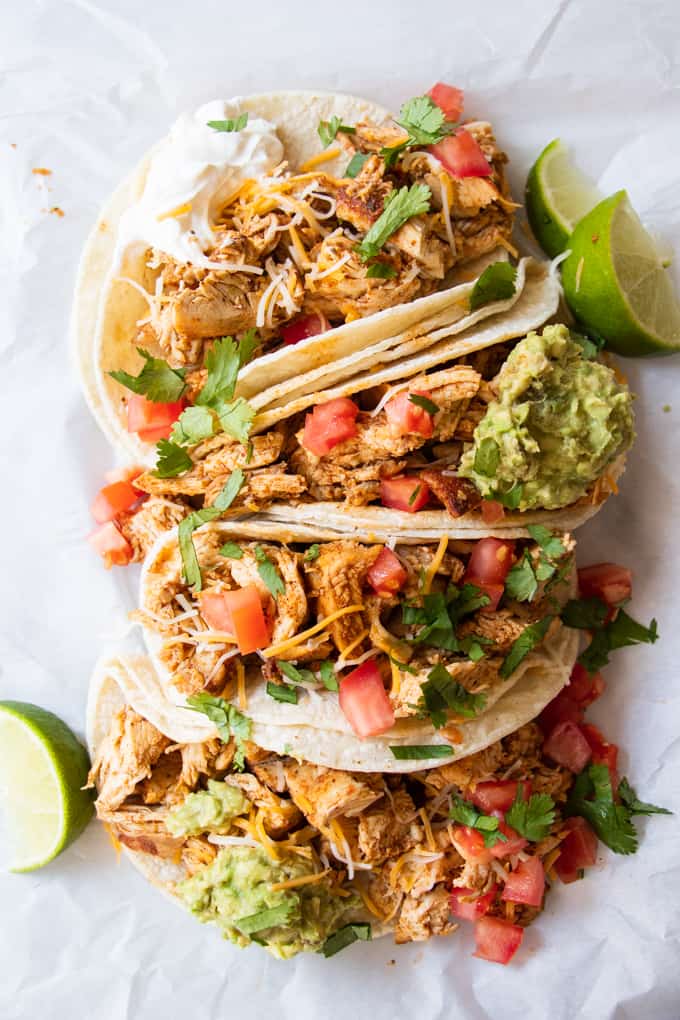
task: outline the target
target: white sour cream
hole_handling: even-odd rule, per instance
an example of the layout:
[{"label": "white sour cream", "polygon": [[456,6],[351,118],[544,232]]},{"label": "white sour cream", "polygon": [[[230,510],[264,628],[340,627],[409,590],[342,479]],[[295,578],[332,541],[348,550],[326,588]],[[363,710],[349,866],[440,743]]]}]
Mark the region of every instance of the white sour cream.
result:
[{"label": "white sour cream", "polygon": [[207,126],[208,121],[236,118],[241,111],[239,98],[227,101],[216,100],[201,107],[194,113],[182,115],[173,126],[169,134],[157,147],[151,159],[142,196],[121,217],[117,247],[119,259],[129,246],[140,243],[158,248],[180,262],[206,267],[215,265],[204,253],[214,244],[213,223],[226,198],[246,179],[259,178],[273,169],[283,158],[283,146],[271,122],[250,115],[247,125],[241,131],[221,132]]}]

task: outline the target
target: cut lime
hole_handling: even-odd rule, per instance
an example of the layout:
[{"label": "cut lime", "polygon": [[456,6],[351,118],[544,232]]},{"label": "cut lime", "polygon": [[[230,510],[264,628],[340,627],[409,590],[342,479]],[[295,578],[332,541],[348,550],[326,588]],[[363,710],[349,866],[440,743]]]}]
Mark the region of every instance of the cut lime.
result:
[{"label": "cut lime", "polygon": [[566,249],[568,239],[578,221],[600,201],[602,196],[592,182],[576,167],[571,164],[567,150],[560,139],[555,139],[543,150],[529,172],[525,196],[527,213],[533,232],[541,247],[550,257],[554,257]]},{"label": "cut lime", "polygon": [[93,794],[82,789],[87,780],[89,761],[87,752],[67,726],[53,714],[34,705],[16,701],[0,701],[0,790],[15,854],[10,870],[17,872],[31,871],[51,861],[82,832],[93,813]]},{"label": "cut lime", "polygon": [[562,280],[566,298],[573,313],[586,327],[604,338],[609,349],[628,356],[676,353],[680,348],[680,307],[664,259],[632,208],[625,191],[619,191],[599,204],[578,223],[569,240],[570,254],[562,266]]}]

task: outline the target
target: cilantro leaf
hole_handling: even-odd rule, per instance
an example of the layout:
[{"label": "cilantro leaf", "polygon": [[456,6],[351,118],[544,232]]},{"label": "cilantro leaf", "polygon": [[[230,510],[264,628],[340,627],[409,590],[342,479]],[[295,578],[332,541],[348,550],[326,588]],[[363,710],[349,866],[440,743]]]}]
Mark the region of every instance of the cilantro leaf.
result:
[{"label": "cilantro leaf", "polygon": [[547,528],[541,525],[527,525],[527,529],[528,533],[549,559],[558,559],[565,554],[566,550],[561,539]]},{"label": "cilantro leaf", "polygon": [[508,572],[505,583],[505,592],[509,597],[521,601],[532,601],[538,589],[538,581],[529,554],[525,551],[523,557]]},{"label": "cilantro leaf", "polygon": [[499,819],[494,816],[486,815],[478,811],[472,803],[456,795],[449,813],[450,817],[459,823],[480,832],[484,837],[485,847],[491,848],[499,842],[508,842],[508,837],[499,830]]},{"label": "cilantro leaf", "polygon": [[562,621],[565,625],[574,629],[597,630],[603,626],[609,613],[609,608],[604,602],[597,598],[589,598],[585,599],[573,599],[568,601],[563,608],[561,614]]},{"label": "cilantro leaf", "polygon": [[409,393],[408,399],[412,403],[428,412],[429,414],[434,415],[438,413],[440,409],[439,406],[427,397],[416,393]]},{"label": "cilantro leaf", "polygon": [[500,462],[500,448],[495,440],[490,437],[485,437],[476,447],[473,467],[476,472],[486,477],[494,477]]},{"label": "cilantro leaf", "polygon": [[328,147],[335,139],[339,130],[343,133],[352,134],[357,133],[354,127],[343,124],[340,117],[333,115],[328,121],[320,120],[317,128],[317,132],[324,147]]},{"label": "cilantro leaf", "polygon": [[304,562],[313,562],[319,557],[320,553],[320,545],[317,543],[315,543],[309,546],[304,555]]},{"label": "cilantro leaf", "polygon": [[390,745],[390,750],[393,756],[397,760],[424,760],[440,758],[449,758],[453,753],[452,745],[446,744],[423,745],[403,744],[401,745]]},{"label": "cilantro leaf", "polygon": [[396,122],[409,133],[409,145],[426,145],[435,144],[452,132],[453,128],[446,120],[445,114],[429,96],[425,95],[410,99],[402,105],[400,112],[400,119]]},{"label": "cilantro leaf", "polygon": [[395,267],[388,263],[376,262],[367,267],[366,278],[371,279],[389,279],[394,278],[397,274]]},{"label": "cilantro leaf", "polygon": [[609,653],[617,649],[642,643],[655,643],[658,639],[657,623],[655,619],[651,620],[649,627],[645,627],[630,617],[623,609],[619,609],[615,618],[601,629],[596,631],[589,646],[580,655],[578,660],[587,670],[591,674],[596,672],[609,662]]},{"label": "cilantro leaf", "polygon": [[237,132],[242,130],[248,123],[249,116],[248,111],[240,114],[235,118],[219,120],[210,120],[206,125],[219,132]]},{"label": "cilantro leaf", "polygon": [[239,397],[233,402],[222,407],[219,412],[219,419],[223,430],[244,444],[248,440],[255,412],[251,405],[243,398]]},{"label": "cilantro leaf", "polygon": [[313,672],[308,669],[299,669],[289,662],[284,660],[276,660],[276,664],[282,674],[289,679],[298,683],[316,683],[316,678]]},{"label": "cilantro leaf", "polygon": [[509,490],[505,492],[500,492],[492,493],[489,497],[499,502],[508,509],[515,510],[519,507],[523,496],[523,485],[518,483]]},{"label": "cilantro leaf", "polygon": [[470,615],[489,603],[489,596],[474,585],[468,583],[459,588],[451,584],[446,593],[433,593],[423,596],[423,606],[402,603],[402,622],[408,625],[424,625],[413,639],[414,643],[421,643],[455,652],[464,651],[455,631],[456,624],[466,616]]},{"label": "cilantro leaf", "polygon": [[174,425],[170,437],[171,441],[180,445],[193,445],[212,435],[214,431],[214,419],[208,407],[191,406],[184,409]]},{"label": "cilantro leaf", "polygon": [[339,684],[335,672],[333,664],[329,659],[321,663],[319,669],[321,679],[324,686],[327,690],[337,692],[339,689]]},{"label": "cilantro leaf", "polygon": [[294,704],[298,704],[298,688],[287,684],[279,684],[271,682],[267,682],[266,687],[266,693],[276,701]]},{"label": "cilantro leaf", "polygon": [[540,644],[547,632],[554,618],[551,614],[528,626],[514,642],[508,654],[503,661],[500,670],[500,675],[505,678],[510,677],[533,648]]},{"label": "cilantro leaf", "polygon": [[227,744],[233,736],[235,745],[234,768],[239,771],[243,771],[245,752],[244,742],[250,740],[251,730],[251,720],[240,712],[237,708],[222,698],[202,693],[188,696],[187,701],[188,707],[205,715],[214,723],[222,740]]},{"label": "cilantro leaf", "polygon": [[257,344],[256,332],[250,329],[238,345],[233,337],[222,337],[213,344],[206,357],[207,379],[200,392],[193,403],[200,406],[211,407],[219,412],[223,404],[233,399],[239,369],[250,359]]},{"label": "cilantro leaf", "polygon": [[506,820],[507,824],[525,838],[532,842],[538,842],[547,836],[555,819],[555,808],[553,798],[546,794],[532,794],[528,801],[524,801],[522,789],[523,785],[520,781],[518,785],[515,800],[506,814]]},{"label": "cilantro leaf", "polygon": [[486,703],[486,695],[469,693],[461,684],[455,680],[442,664],[438,663],[428,674],[426,681],[421,685],[421,696],[417,706],[420,718],[429,717],[435,728],[440,728],[446,724],[448,710],[466,718],[474,718],[482,711]]},{"label": "cilantro leaf", "polygon": [[376,256],[392,234],[411,218],[426,212],[430,207],[431,193],[428,186],[420,184],[412,184],[393,191],[386,197],[383,212],[371,227],[357,249],[362,260],[365,261]]},{"label": "cilantro leaf", "polygon": [[219,554],[225,557],[235,559],[239,559],[243,558],[243,550],[236,542],[229,541],[222,545],[219,551]]},{"label": "cilantro leaf", "polygon": [[647,816],[655,814],[661,814],[670,815],[673,813],[667,809],[656,806],[652,804],[643,802],[639,800],[635,791],[630,785],[627,779],[623,778],[619,783],[618,794],[622,802],[629,810],[631,816],[642,815]]},{"label": "cilantro leaf", "polygon": [[159,478],[168,478],[178,476],[193,467],[193,461],[185,449],[166,439],[162,439],[156,444],[157,458],[156,466],[153,474]]},{"label": "cilantro leaf", "polygon": [[178,527],[178,541],[183,567],[183,573],[186,583],[194,588],[195,593],[200,591],[202,586],[202,577],[200,567],[193,542],[193,533],[198,527],[215,519],[229,507],[238,494],[245,481],[245,474],[239,469],[235,469],[231,474],[227,482],[215,500],[213,505],[191,513],[181,521]]},{"label": "cilantro leaf", "polygon": [[257,567],[258,573],[272,595],[276,600],[285,590],[285,584],[278,569],[266,554],[262,546],[256,545],[254,552],[257,563]]},{"label": "cilantro leaf", "polygon": [[365,162],[369,158],[368,154],[357,152],[352,157],[345,171],[345,176],[352,179],[356,178],[361,171]]},{"label": "cilantro leaf", "polygon": [[325,958],[329,958],[359,940],[364,941],[368,941],[372,939],[371,926],[369,923],[351,923],[339,929],[329,936],[324,943],[320,951]]},{"label": "cilantro leaf", "polygon": [[470,311],[474,311],[491,302],[506,300],[510,298],[515,294],[517,269],[507,261],[499,261],[488,266],[478,278],[471,293],[469,303]]},{"label": "cilantro leaf", "polygon": [[108,373],[113,379],[136,394],[143,395],[153,402],[165,403],[178,401],[184,392],[186,385],[184,379],[186,369],[172,369],[166,361],[154,357],[141,347],[137,347],[137,352],[146,361],[139,374],[135,377],[124,371],[112,371]]},{"label": "cilantro leaf", "polygon": [[638,849],[637,834],[631,820],[631,813],[627,805],[615,803],[608,769],[606,765],[593,764],[587,767],[577,778],[564,811],[567,817],[577,815],[586,819],[602,842],[615,852],[622,854],[632,854]]},{"label": "cilantro leaf", "polygon": [[274,907],[268,908],[233,921],[233,926],[244,935],[248,936],[264,930],[286,925],[295,907],[294,899],[289,899]]}]

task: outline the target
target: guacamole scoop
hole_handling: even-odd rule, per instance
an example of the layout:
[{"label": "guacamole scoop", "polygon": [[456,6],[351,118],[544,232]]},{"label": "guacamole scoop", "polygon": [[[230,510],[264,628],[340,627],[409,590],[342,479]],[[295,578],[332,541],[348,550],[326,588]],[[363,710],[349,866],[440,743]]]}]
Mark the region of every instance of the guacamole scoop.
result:
[{"label": "guacamole scoop", "polygon": [[287,959],[302,951],[318,951],[329,936],[355,913],[359,903],[358,896],[342,897],[332,894],[328,878],[287,889],[272,889],[276,884],[313,875],[311,861],[294,853],[280,852],[280,859],[274,861],[260,848],[244,845],[224,847],[210,865],[175,886],[175,892],[191,912],[202,922],[214,922],[226,937],[242,947],[256,941],[280,959]]},{"label": "guacamole scoop", "polygon": [[471,479],[484,497],[503,500],[511,491],[514,498],[511,505],[520,509],[557,509],[578,501],[611,463],[631,446],[634,436],[632,397],[627,387],[617,381],[611,368],[584,357],[583,347],[563,324],[546,326],[541,333],[531,332],[515,346],[494,382],[498,398],[490,403],[484,417],[475,430],[473,444],[462,456],[458,474]]}]

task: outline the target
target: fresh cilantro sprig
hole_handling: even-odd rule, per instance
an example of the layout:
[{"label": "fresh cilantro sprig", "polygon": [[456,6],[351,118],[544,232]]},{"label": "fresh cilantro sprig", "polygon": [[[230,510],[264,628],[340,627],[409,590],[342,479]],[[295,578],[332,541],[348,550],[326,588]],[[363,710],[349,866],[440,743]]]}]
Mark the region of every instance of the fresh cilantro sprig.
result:
[{"label": "fresh cilantro sprig", "polygon": [[257,545],[254,550],[258,573],[273,597],[277,599],[279,595],[285,593],[285,584],[277,567],[267,555],[262,546]]},{"label": "fresh cilantro sprig", "polygon": [[305,562],[313,562],[319,557],[320,553],[320,546],[318,543],[314,543],[308,547],[303,557]]},{"label": "fresh cilantro sprig", "polygon": [[183,446],[194,445],[204,439],[213,435],[215,426],[214,418],[209,408],[200,406],[191,406],[184,409],[179,418],[173,426],[170,438],[173,443]]},{"label": "fresh cilantro sprig", "polygon": [[610,607],[597,598],[569,600],[561,612],[561,619],[566,626],[591,631],[592,635],[590,643],[579,657],[578,661],[591,675],[597,672],[609,662],[610,653],[619,648],[645,643],[654,644],[658,639],[657,621],[653,618],[647,627],[637,622],[620,607],[613,619],[609,619]]},{"label": "fresh cilantro sprig", "polygon": [[[563,575],[564,571],[558,571],[559,561],[567,553],[562,541],[548,529],[540,525],[530,525],[526,528],[539,547],[539,559],[535,567],[529,552],[525,550],[523,557],[512,567],[507,576],[505,584],[505,593],[519,601],[532,601],[538,589],[539,582],[551,580],[556,583]],[[565,564],[565,571],[569,569],[569,564]]]},{"label": "fresh cilantro sprig", "polygon": [[368,231],[357,249],[362,261],[367,261],[377,255],[389,238],[393,234],[405,223],[413,217],[429,211],[431,196],[430,188],[422,184],[414,184],[393,191],[386,197],[382,213]]},{"label": "fresh cilantro sprig", "polygon": [[352,157],[345,171],[345,176],[352,179],[356,178],[361,171],[365,162],[369,158],[368,154],[357,152]]},{"label": "fresh cilantro sprig", "polygon": [[397,274],[396,268],[388,263],[376,262],[369,266],[366,272],[366,279],[393,279]]},{"label": "fresh cilantro sprig", "polygon": [[157,460],[153,474],[159,478],[166,478],[175,477],[187,471],[193,466],[193,462],[187,451],[177,444],[166,439],[162,439],[156,444]]},{"label": "fresh cilantro sprig", "polygon": [[469,304],[471,312],[489,303],[508,299],[515,295],[517,270],[508,261],[498,261],[488,266],[482,273],[477,280],[470,295]]},{"label": "fresh cilantro sprig", "polygon": [[325,660],[320,664],[319,671],[321,680],[325,688],[330,691],[335,692],[339,692],[339,685],[333,664],[330,660]]},{"label": "fresh cilantro sprig", "polygon": [[294,704],[298,704],[298,688],[292,685],[279,683],[267,682],[266,687],[266,691],[267,695],[280,702]]},{"label": "fresh cilantro sprig", "polygon": [[227,744],[233,737],[235,745],[234,768],[238,771],[243,771],[245,759],[245,742],[249,740],[251,735],[251,720],[225,699],[209,695],[204,692],[187,697],[187,704],[190,709],[206,715],[215,725],[222,740]]},{"label": "fresh cilantro sprig", "polygon": [[320,951],[325,958],[330,958],[357,941],[368,941],[372,939],[371,926],[369,923],[351,923],[339,929],[329,936],[324,943]]},{"label": "fresh cilantro sprig", "polygon": [[133,392],[139,395],[143,395],[152,402],[161,403],[166,403],[178,401],[184,393],[186,387],[185,378],[186,369],[173,369],[165,360],[154,357],[141,347],[136,347],[138,354],[144,359],[145,363],[138,375],[134,376],[124,371],[112,371],[108,373],[113,379]]},{"label": "fresh cilantro sprig", "polygon": [[512,645],[500,668],[500,675],[506,679],[510,677],[529,653],[542,642],[554,618],[552,615],[548,615],[540,620],[526,627]]},{"label": "fresh cilantro sprig", "polygon": [[243,934],[249,936],[268,929],[286,925],[295,910],[295,902],[292,898],[275,906],[241,918],[234,921],[232,925]]},{"label": "fresh cilantro sprig", "polygon": [[352,134],[356,133],[356,128],[343,124],[340,117],[334,115],[328,120],[320,120],[317,128],[317,132],[322,143],[325,148],[329,146],[335,139],[339,131],[346,134]]},{"label": "fresh cilantro sprig", "polygon": [[235,118],[231,118],[219,120],[212,120],[207,122],[207,126],[218,132],[226,132],[228,133],[241,131],[247,126],[249,118],[248,111],[240,114]]},{"label": "fresh cilantro sprig", "polygon": [[[423,596],[422,606],[408,602],[402,603],[402,620],[404,624],[422,627],[412,639],[414,643],[419,643],[456,652],[467,651],[461,640],[456,636],[455,629],[460,621],[490,603],[489,596],[475,585],[467,583],[460,588],[450,584],[446,593],[431,593]],[[469,643],[469,648],[474,643],[480,644],[484,641],[478,637]]]},{"label": "fresh cilantro sprig", "polygon": [[429,96],[419,96],[411,99],[402,105],[397,123],[407,132],[407,137],[395,145],[381,149],[381,154],[389,170],[405,150],[414,146],[425,146],[435,144],[453,132],[453,125],[447,121],[444,113]]},{"label": "fresh cilantro sprig", "polygon": [[448,711],[452,711],[465,718],[474,718],[484,709],[486,702],[486,695],[470,693],[461,684],[455,680],[442,664],[438,663],[428,674],[426,681],[421,685],[421,695],[417,707],[420,718],[430,718],[435,728],[441,728],[446,724]]},{"label": "fresh cilantro sprig", "polygon": [[314,673],[308,669],[299,669],[291,663],[284,660],[276,660],[276,664],[281,673],[290,680],[299,683],[316,683],[316,678]]},{"label": "fresh cilantro sprig", "polygon": [[475,450],[475,454],[473,467],[475,472],[486,477],[495,477],[500,461],[500,448],[497,442],[491,437],[486,437],[480,441]]},{"label": "fresh cilantro sprig", "polygon": [[635,792],[624,778],[621,782],[619,789],[620,802],[616,803],[608,767],[602,764],[592,764],[577,776],[565,809],[565,816],[581,816],[589,823],[601,841],[617,854],[633,854],[638,848],[638,836],[631,819],[637,815],[672,814],[665,809],[639,801]]},{"label": "fresh cilantro sprig", "polygon": [[183,567],[183,575],[187,584],[193,587],[195,592],[200,591],[202,586],[202,575],[193,541],[193,532],[203,524],[213,521],[230,507],[245,482],[245,474],[239,469],[235,469],[231,474],[227,482],[211,506],[191,513],[181,521],[178,527],[178,541]]},{"label": "fresh cilantro sprig", "polygon": [[491,848],[500,842],[508,842],[508,837],[500,831],[498,817],[486,815],[478,811],[472,803],[457,796],[453,801],[449,814],[452,819],[461,824],[474,829],[481,833],[484,838],[484,844],[486,848]]},{"label": "fresh cilantro sprig", "polygon": [[667,809],[648,803],[640,801],[635,791],[630,785],[625,777],[619,782],[618,794],[621,801],[630,811],[631,817],[636,816],[650,816],[656,814],[672,815],[672,812]]},{"label": "fresh cilantro sprig", "polygon": [[522,836],[532,842],[538,842],[547,836],[555,820],[555,807],[553,799],[548,794],[532,794],[528,800],[524,800],[523,782],[519,782],[514,800],[505,817],[507,824]]}]

